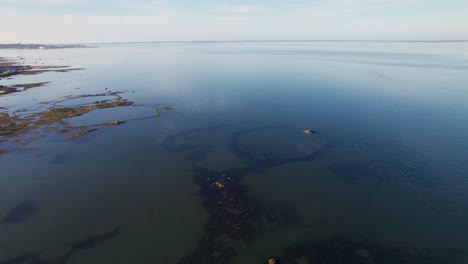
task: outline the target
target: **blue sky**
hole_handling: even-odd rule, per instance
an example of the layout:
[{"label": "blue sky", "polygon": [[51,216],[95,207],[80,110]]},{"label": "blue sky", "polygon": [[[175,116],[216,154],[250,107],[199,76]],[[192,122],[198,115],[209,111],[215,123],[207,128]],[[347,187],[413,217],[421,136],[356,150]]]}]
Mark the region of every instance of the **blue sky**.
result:
[{"label": "blue sky", "polygon": [[275,0],[133,0],[0,0],[0,43],[13,42],[33,42],[56,43],[89,42],[191,40],[300,39],[403,40],[427,40],[468,39],[468,0],[318,0],[314,1],[296,0],[281,1]]}]

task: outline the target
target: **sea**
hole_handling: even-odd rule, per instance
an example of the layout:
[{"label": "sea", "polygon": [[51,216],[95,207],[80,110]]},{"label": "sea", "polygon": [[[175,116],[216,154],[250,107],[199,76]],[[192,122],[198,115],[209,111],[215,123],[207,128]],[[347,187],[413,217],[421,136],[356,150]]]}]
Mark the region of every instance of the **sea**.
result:
[{"label": "sea", "polygon": [[[73,126],[152,115],[151,107],[159,109],[160,115],[105,128],[69,141],[54,132],[0,156],[0,264],[95,264],[99,263],[216,264],[291,264],[468,263],[468,42],[251,41],[247,42],[184,42],[99,44],[92,48],[36,50],[0,50],[0,58],[22,58],[27,65],[64,65],[79,69],[68,72],[54,72],[1,79],[0,85],[48,82],[45,86],[0,96],[0,113],[58,107],[49,103],[85,95],[113,92],[134,103],[132,107],[101,109],[67,120]],[[12,148],[0,137],[0,149]]]}]

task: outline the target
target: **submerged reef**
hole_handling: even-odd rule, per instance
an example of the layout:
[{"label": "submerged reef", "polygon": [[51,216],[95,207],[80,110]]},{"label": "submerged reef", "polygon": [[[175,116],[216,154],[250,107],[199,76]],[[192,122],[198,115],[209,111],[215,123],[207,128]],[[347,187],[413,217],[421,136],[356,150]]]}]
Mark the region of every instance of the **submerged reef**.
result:
[{"label": "submerged reef", "polygon": [[112,229],[112,230],[98,234],[92,235],[80,240],[70,243],[64,244],[62,248],[58,251],[63,253],[52,257],[48,256],[48,252],[47,250],[23,254],[24,255],[17,256],[2,262],[0,264],[66,264],[74,256],[78,253],[82,251],[94,248],[111,240],[118,236],[121,232],[120,227],[116,227]]},{"label": "submerged reef", "polygon": [[[166,151],[182,155],[203,149],[201,142],[224,128],[232,133],[227,141],[229,151],[240,159],[246,161],[247,166],[234,168],[212,169],[194,164],[191,172],[199,189],[198,193],[203,199],[203,204],[209,215],[204,227],[204,233],[193,251],[180,260],[178,264],[221,264],[230,263],[242,250],[257,259],[256,263],[297,264],[369,264],[374,263],[391,264],[418,264],[467,263],[468,254],[453,250],[441,250],[410,248],[383,245],[364,240],[359,240],[338,234],[330,238],[285,245],[281,254],[277,256],[267,255],[263,252],[257,252],[250,246],[256,237],[261,237],[264,232],[278,231],[283,228],[300,225],[311,227],[314,223],[305,223],[298,213],[281,205],[277,206],[272,212],[247,196],[247,188],[242,182],[243,178],[250,175],[263,172],[274,167],[297,162],[311,162],[327,148],[327,140],[318,136],[303,135],[305,141],[298,139],[300,143],[310,147],[305,153],[302,148],[295,148],[286,156],[270,155],[258,155],[261,151],[266,151],[262,145],[247,148],[243,141],[252,135],[261,136],[265,133],[287,133],[294,130],[296,134],[298,129],[283,127],[266,127],[238,130],[232,125],[201,128],[185,131],[164,139],[162,145]],[[347,170],[348,164],[332,168],[338,172]],[[355,176],[351,175],[349,181],[355,181]]]},{"label": "submerged reef", "polygon": [[31,201],[26,201],[8,211],[4,217],[2,218],[1,223],[8,224],[16,224],[24,221],[30,217],[36,210],[36,205]]},{"label": "submerged reef", "polygon": [[205,198],[204,205],[211,216],[205,226],[205,232],[193,253],[183,258],[179,263],[227,263],[236,253],[235,249],[223,243],[223,238],[227,238],[245,245],[245,241],[250,241],[254,230],[255,213],[248,205],[247,200],[243,195],[237,178],[227,173],[223,173],[199,167],[194,167],[193,170],[196,182],[200,187],[200,195]]},{"label": "submerged reef", "polygon": [[[194,165],[192,171],[195,181],[200,189],[198,194],[204,198],[204,205],[210,217],[205,225],[205,232],[194,251],[180,260],[179,264],[197,263],[218,264],[230,262],[234,256],[238,254],[233,244],[237,244],[245,248],[253,239],[253,235],[262,231],[262,219],[266,218],[274,221],[278,219],[264,217],[269,213],[262,210],[247,198],[245,187],[240,184],[244,176],[251,173],[258,173],[271,168],[293,162],[304,162],[313,160],[322,148],[327,145],[324,140],[319,148],[315,148],[303,156],[288,157],[256,158],[255,150],[247,150],[239,146],[240,137],[250,133],[269,131],[277,128],[267,127],[256,128],[232,132],[228,144],[229,150],[241,159],[248,161],[248,166],[241,168],[227,168],[223,170],[214,170]],[[183,132],[168,138],[161,143],[167,151],[184,153],[187,149],[185,145],[193,138],[198,139],[212,134],[227,126],[218,126],[191,130]],[[263,260],[263,256],[258,256],[259,261]]]}]

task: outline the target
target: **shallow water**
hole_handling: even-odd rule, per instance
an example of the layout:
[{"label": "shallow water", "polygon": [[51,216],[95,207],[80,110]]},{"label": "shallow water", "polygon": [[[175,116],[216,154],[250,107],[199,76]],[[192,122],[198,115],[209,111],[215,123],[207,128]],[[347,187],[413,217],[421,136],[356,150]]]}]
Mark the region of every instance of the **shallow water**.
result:
[{"label": "shallow water", "polygon": [[[35,210],[18,210],[17,221],[0,223],[0,263],[34,263],[38,258],[45,263],[263,263],[271,256],[285,263],[330,263],[330,259],[313,252],[336,252],[336,258],[347,263],[385,263],[382,259],[400,264],[398,256],[411,253],[410,263],[428,263],[425,248],[437,256],[429,256],[437,263],[467,263],[468,223],[468,50],[467,43],[393,42],[279,42],[275,43],[170,43],[102,45],[93,49],[40,50],[0,50],[0,57],[24,56],[29,64],[69,65],[86,70],[18,77],[0,81],[1,85],[50,81],[48,85],[0,98],[0,106],[12,110],[26,108],[47,108],[41,103],[72,95],[103,93],[106,89],[121,92],[138,106],[125,109],[98,110],[74,119],[80,125],[146,115],[154,110],[140,106],[172,106],[174,111],[161,111],[161,116],[105,128],[68,143],[51,136],[32,143],[31,150],[0,155],[0,220],[26,203]],[[231,208],[216,205],[220,198],[206,178],[225,180],[227,176],[234,180],[226,187],[237,208],[247,209],[249,217],[243,218]],[[222,222],[231,219],[242,221],[241,231],[232,231]],[[316,135],[301,134],[302,129],[316,130]],[[207,240],[223,246],[215,249],[206,245]],[[337,239],[336,235],[344,235],[351,239]],[[232,256],[221,258],[228,251]]]}]

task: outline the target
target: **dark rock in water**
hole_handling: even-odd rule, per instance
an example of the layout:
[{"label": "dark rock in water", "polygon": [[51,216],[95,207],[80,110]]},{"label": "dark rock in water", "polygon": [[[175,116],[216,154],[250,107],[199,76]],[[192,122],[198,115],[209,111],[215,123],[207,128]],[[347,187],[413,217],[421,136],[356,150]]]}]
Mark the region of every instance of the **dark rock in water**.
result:
[{"label": "dark rock in water", "polygon": [[32,215],[36,210],[37,209],[35,204],[31,201],[26,201],[21,204],[13,208],[9,211],[6,214],[2,219],[1,223],[12,223],[14,224],[19,223],[24,221]]}]

